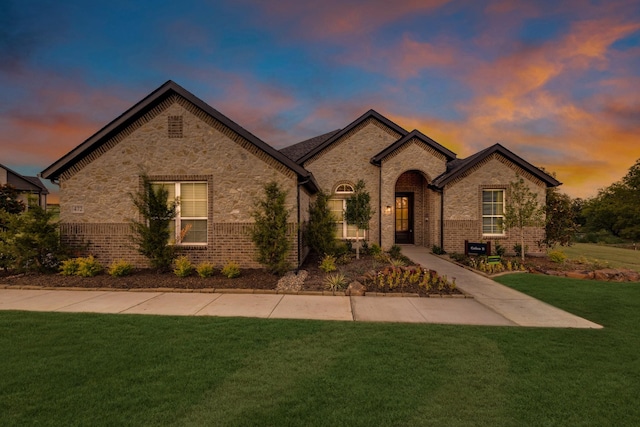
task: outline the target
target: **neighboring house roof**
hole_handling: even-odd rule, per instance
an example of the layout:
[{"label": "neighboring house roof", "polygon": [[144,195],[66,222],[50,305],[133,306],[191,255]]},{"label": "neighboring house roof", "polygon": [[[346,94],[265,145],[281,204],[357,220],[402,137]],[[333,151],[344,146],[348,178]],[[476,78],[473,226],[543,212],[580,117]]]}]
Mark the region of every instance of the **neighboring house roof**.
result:
[{"label": "neighboring house roof", "polygon": [[561,185],[555,178],[518,156],[498,143],[497,143],[465,159],[456,159],[448,163],[447,167],[447,171],[435,179],[432,183],[434,187],[442,189],[448,183],[457,178],[462,176],[480,162],[492,155],[497,154],[501,155],[532,175],[544,182],[549,187],[553,187]]},{"label": "neighboring house roof", "polygon": [[161,86],[71,151],[44,170],[41,175],[45,178],[52,180],[59,179],[60,175],[101,146],[136,120],[145,114],[172,94],[176,94],[182,97],[212,117],[297,174],[300,181],[305,183],[308,189],[313,192],[317,191],[318,187],[312,174],[308,171],[218,111],[173,81],[169,80]]},{"label": "neighboring house roof", "polygon": [[35,192],[41,194],[49,194],[48,190],[41,180],[37,177],[31,176],[25,176],[20,174],[1,164],[0,163],[0,168],[7,171],[7,184],[9,184],[18,190],[21,191]]},{"label": "neighboring house roof", "polygon": [[338,140],[343,136],[368,119],[373,118],[394,131],[403,136],[408,135],[406,130],[377,112],[375,110],[371,109],[347,126],[334,134],[329,138],[313,148],[302,157],[298,158],[297,163],[302,164]]},{"label": "neighboring house roof", "polygon": [[297,162],[301,158],[308,153],[313,150],[320,145],[336,134],[342,130],[338,129],[331,132],[326,133],[306,140],[281,149],[280,148],[280,152],[287,156],[292,160]]},{"label": "neighboring house roof", "polygon": [[371,163],[379,165],[384,158],[415,138],[445,156],[448,162],[456,158],[456,154],[446,148],[417,130],[414,130],[386,148],[371,159]]}]

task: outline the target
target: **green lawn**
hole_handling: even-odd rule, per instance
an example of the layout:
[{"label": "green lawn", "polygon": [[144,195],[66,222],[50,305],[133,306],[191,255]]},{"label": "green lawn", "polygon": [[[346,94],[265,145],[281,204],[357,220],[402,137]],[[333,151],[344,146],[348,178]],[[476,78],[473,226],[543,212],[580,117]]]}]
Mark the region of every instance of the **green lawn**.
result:
[{"label": "green lawn", "polygon": [[600,264],[607,264],[614,268],[625,268],[640,271],[640,251],[637,251],[609,246],[595,244],[581,243],[576,243],[569,247],[559,247],[557,248],[566,254],[570,260],[578,260],[582,258],[591,262],[596,261]]},{"label": "green lawn", "polygon": [[568,425],[637,425],[640,415],[640,285],[617,284],[521,274],[502,277],[498,280],[605,326],[603,330],[585,330],[366,323],[116,315],[0,312],[0,425],[75,425],[384,426],[457,425],[461,426]]}]

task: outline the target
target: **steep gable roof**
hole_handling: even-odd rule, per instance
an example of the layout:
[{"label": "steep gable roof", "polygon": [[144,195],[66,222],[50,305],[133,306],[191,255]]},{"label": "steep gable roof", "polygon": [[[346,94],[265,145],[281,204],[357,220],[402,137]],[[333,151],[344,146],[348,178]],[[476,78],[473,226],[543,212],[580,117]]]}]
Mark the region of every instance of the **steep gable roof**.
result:
[{"label": "steep gable roof", "polygon": [[407,143],[415,139],[416,139],[422,142],[444,156],[449,161],[456,158],[456,154],[446,148],[417,130],[414,130],[386,148],[371,159],[371,163],[378,165],[380,165],[383,159]]},{"label": "steep gable roof", "polygon": [[173,81],[169,80],[85,141],[55,162],[42,172],[42,176],[47,179],[54,180],[59,178],[61,174],[97,149],[103,144],[170,96],[176,94],[185,99],[271,157],[296,173],[301,181],[313,192],[317,191],[317,185],[311,173],[307,171],[296,163],[203,101]]},{"label": "steep gable roof", "polygon": [[501,155],[532,175],[544,182],[549,187],[554,187],[562,184],[550,175],[531,164],[504,147],[501,144],[497,143],[465,159],[456,159],[450,162],[447,166],[447,171],[432,181],[433,186],[440,189],[453,180],[463,175],[483,160],[494,154]]},{"label": "steep gable roof", "polygon": [[408,132],[406,130],[377,112],[375,110],[371,109],[358,118],[346,127],[342,129],[301,157],[297,160],[298,164],[302,164],[316,155],[328,147],[358,126],[367,120],[373,118],[385,126],[402,136],[406,136]]},{"label": "steep gable roof", "polygon": [[338,129],[331,132],[326,133],[306,140],[278,150],[292,160],[297,162],[301,158],[306,154],[314,149],[318,146],[326,141],[337,133],[341,131],[341,129]]},{"label": "steep gable roof", "polygon": [[0,163],[0,168],[7,171],[7,183],[11,185],[18,190],[23,191],[33,191],[38,192],[42,194],[50,194],[46,187],[38,177],[29,176],[25,176],[20,174],[1,164]]}]

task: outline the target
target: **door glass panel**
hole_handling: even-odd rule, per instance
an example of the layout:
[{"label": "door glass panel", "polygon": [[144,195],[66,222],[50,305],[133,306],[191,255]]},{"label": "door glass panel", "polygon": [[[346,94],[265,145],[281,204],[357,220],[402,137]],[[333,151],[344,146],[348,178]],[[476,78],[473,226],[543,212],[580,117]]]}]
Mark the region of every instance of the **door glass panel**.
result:
[{"label": "door glass panel", "polygon": [[409,231],[409,208],[408,197],[396,197],[396,232],[404,232]]}]

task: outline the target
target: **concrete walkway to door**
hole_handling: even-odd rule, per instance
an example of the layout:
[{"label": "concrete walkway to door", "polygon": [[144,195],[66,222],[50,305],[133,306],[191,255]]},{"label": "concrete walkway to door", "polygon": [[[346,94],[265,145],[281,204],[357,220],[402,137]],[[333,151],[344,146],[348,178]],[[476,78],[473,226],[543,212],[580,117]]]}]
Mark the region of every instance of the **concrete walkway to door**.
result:
[{"label": "concrete walkway to door", "polygon": [[401,245],[403,254],[423,267],[435,270],[440,274],[451,278],[455,277],[458,288],[473,296],[475,300],[516,324],[521,326],[536,327],[598,328],[603,327],[595,323],[562,310],[522,293],[498,283],[484,276],[480,275],[430,253],[427,248],[411,245]]}]

